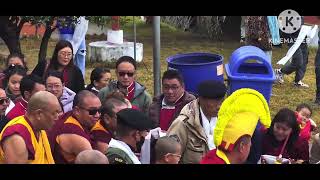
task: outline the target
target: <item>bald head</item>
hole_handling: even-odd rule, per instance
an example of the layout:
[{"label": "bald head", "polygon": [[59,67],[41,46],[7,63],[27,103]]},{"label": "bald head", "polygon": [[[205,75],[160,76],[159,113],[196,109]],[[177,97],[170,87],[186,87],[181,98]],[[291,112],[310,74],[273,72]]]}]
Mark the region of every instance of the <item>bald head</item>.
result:
[{"label": "bald head", "polygon": [[73,102],[73,107],[78,106],[85,106],[86,97],[87,98],[89,97],[94,98],[98,98],[95,94],[90,91],[86,90],[83,90],[79,92],[75,95]]},{"label": "bald head", "polygon": [[36,131],[43,130],[47,130],[51,128],[55,123],[58,119],[60,114],[61,114],[62,109],[58,100],[56,96],[49,92],[45,91],[39,91],[32,95],[28,103],[26,117],[30,118],[29,119]]},{"label": "bald head", "polygon": [[28,103],[27,112],[30,113],[36,110],[41,109],[48,109],[48,106],[53,105],[55,106],[58,105],[60,106],[59,102],[56,96],[51,93],[47,91],[38,91],[40,92],[36,92],[30,99]]},{"label": "bald head", "polygon": [[75,164],[109,164],[109,162],[106,156],[107,155],[105,155],[99,151],[95,150],[87,150],[80,152],[77,156],[75,162]]}]

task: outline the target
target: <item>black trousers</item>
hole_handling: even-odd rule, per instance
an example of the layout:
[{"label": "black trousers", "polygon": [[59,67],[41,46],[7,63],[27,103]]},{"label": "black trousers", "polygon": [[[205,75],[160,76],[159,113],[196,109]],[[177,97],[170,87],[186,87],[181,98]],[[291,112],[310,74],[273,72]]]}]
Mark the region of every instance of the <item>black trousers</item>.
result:
[{"label": "black trousers", "polygon": [[[296,72],[295,79],[295,80],[293,81],[298,82],[303,79],[304,75],[305,75],[306,69],[308,62],[308,47],[306,43],[302,43],[292,57],[292,59],[291,63],[288,64],[281,68],[281,72],[282,72],[285,74],[291,74],[292,72]],[[294,44],[290,44],[289,47],[290,47]]]}]

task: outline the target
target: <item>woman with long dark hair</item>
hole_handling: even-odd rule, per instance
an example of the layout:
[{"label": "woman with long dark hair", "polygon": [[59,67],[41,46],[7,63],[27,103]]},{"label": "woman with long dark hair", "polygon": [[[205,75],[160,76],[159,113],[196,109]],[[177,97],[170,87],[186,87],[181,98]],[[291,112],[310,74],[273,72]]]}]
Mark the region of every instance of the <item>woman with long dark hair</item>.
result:
[{"label": "woman with long dark hair", "polygon": [[14,107],[16,102],[21,98],[20,83],[23,77],[26,76],[27,72],[26,68],[22,67],[24,66],[16,65],[11,65],[4,71],[5,77],[5,79],[3,79],[3,86],[7,96],[10,100],[9,105],[6,110],[5,113],[5,115]]},{"label": "woman with long dark hair", "polygon": [[[262,142],[262,154],[269,155],[278,156],[281,154],[283,158],[291,159],[291,163],[308,163],[309,159],[309,150],[308,143],[306,140],[299,138],[300,129],[296,119],[295,113],[291,110],[287,108],[283,108],[276,114],[273,120],[269,129],[268,128]],[[283,152],[280,151],[283,149]]]},{"label": "woman with long dark hair", "polygon": [[[24,54],[20,53],[13,53],[9,55],[6,60],[5,65],[5,69],[6,69],[12,66],[16,66],[19,65],[23,67],[28,71],[27,64],[26,66],[25,58]],[[4,79],[6,79],[6,75],[4,71],[2,72],[0,72],[0,88],[5,88],[4,85]]]},{"label": "woman with long dark hair", "polygon": [[27,75],[27,70],[22,66],[18,65],[16,66],[14,65],[9,67],[4,71],[5,77],[5,78],[3,81],[4,88],[7,95],[14,103],[16,99],[21,96],[20,87],[20,83],[22,78]]},{"label": "woman with long dark hair", "polygon": [[83,76],[80,70],[77,66],[74,65],[73,58],[73,51],[72,44],[68,41],[64,40],[60,40],[56,45],[51,59],[49,63],[47,61],[43,60],[39,62],[35,68],[32,73],[42,77],[45,78],[50,70],[55,70],[63,73],[63,77],[65,84],[66,88],[67,87],[76,93],[84,89],[84,81]]}]

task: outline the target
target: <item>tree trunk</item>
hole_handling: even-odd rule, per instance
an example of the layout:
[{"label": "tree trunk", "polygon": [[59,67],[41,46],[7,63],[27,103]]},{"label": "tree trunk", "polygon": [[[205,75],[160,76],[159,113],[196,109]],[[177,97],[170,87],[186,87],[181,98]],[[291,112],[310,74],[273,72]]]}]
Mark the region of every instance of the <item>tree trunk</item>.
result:
[{"label": "tree trunk", "polygon": [[16,23],[17,21],[17,17],[12,17],[12,19],[8,19],[11,17],[9,16],[2,16],[0,19],[0,36],[3,40],[7,46],[10,52],[10,54],[13,53],[17,53],[15,52],[21,53],[20,42],[20,38],[18,34],[18,33],[20,34],[21,29],[18,28]]},{"label": "tree trunk", "polygon": [[17,47],[19,51],[20,52],[21,52],[21,48],[20,37],[20,33],[23,27],[23,25],[27,22],[25,20],[21,20],[19,25],[17,27],[16,33],[17,43]]},{"label": "tree trunk", "polygon": [[39,52],[38,58],[38,62],[43,61],[41,60],[46,60],[47,52],[48,43],[52,33],[56,28],[57,27],[53,27],[52,29],[52,25],[54,20],[53,17],[51,21],[50,19],[50,21],[46,23],[46,29],[42,38],[42,39]]}]

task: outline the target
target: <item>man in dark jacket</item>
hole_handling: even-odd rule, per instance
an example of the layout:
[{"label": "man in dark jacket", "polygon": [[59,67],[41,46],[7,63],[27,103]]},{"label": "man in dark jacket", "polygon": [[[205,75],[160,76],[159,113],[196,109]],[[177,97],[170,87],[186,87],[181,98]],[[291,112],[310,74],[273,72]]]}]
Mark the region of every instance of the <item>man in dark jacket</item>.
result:
[{"label": "man in dark jacket", "polygon": [[186,91],[185,92],[183,77],[178,71],[174,70],[168,70],[163,74],[162,81],[162,88],[163,94],[157,97],[153,97],[153,102],[149,109],[149,116],[154,122],[158,126],[163,130],[167,131],[172,122],[179,114],[182,108],[188,103],[197,98]]},{"label": "man in dark jacket", "polygon": [[113,92],[118,91],[125,92],[123,93],[127,96],[125,97],[130,101],[132,105],[136,107],[143,112],[146,113],[150,105],[152,100],[150,94],[149,94],[144,86],[136,81],[135,82],[136,70],[137,66],[136,62],[132,57],[128,56],[121,56],[116,63],[116,71],[117,81],[113,81],[111,82],[105,87],[100,90],[98,96],[99,97],[101,102],[104,103],[106,99],[107,96]]}]

